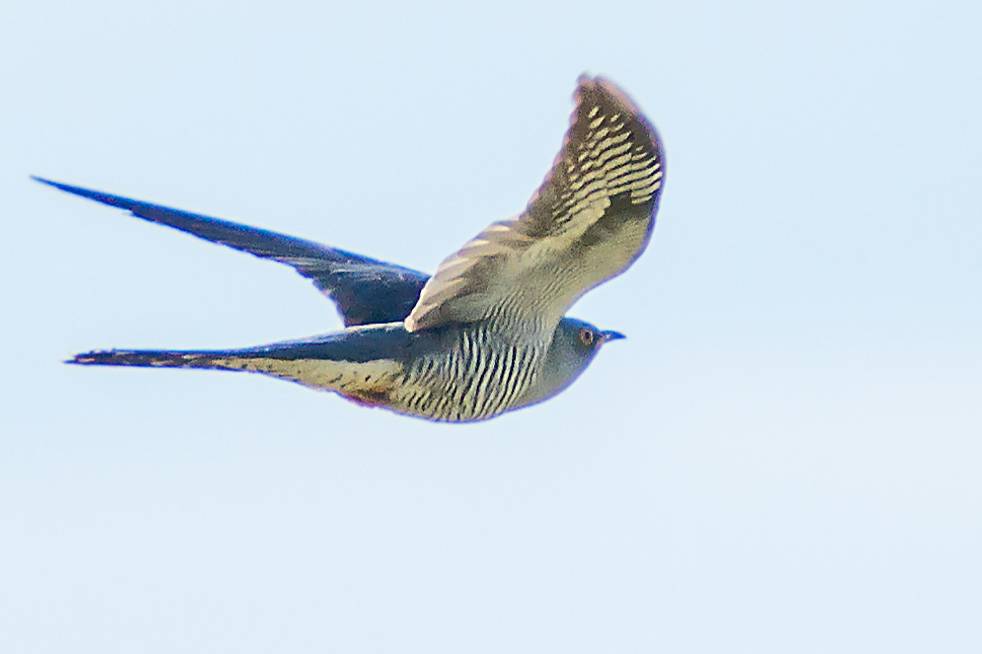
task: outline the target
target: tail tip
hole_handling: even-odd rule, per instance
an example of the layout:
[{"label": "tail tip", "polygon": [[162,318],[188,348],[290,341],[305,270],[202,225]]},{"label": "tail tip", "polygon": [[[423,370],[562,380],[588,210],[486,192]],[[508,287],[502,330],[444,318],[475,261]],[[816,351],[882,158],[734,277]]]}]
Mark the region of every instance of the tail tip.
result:
[{"label": "tail tip", "polygon": [[96,364],[103,360],[110,358],[116,353],[114,350],[100,350],[76,354],[62,362],[69,365],[87,365]]}]

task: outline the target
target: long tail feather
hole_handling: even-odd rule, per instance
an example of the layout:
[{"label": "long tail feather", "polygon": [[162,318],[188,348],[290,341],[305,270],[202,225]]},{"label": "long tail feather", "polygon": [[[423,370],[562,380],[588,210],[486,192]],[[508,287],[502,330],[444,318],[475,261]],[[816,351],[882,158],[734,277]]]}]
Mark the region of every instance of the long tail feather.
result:
[{"label": "long tail feather", "polygon": [[154,367],[191,368],[241,370],[243,361],[250,358],[237,351],[178,351],[156,350],[106,350],[81,353],[66,361],[67,364],[83,365]]},{"label": "long tail feather", "polygon": [[354,328],[318,337],[245,348],[220,350],[127,350],[117,349],[80,353],[65,362],[74,365],[227,370],[258,373],[292,381],[309,387],[337,391],[346,396],[377,401],[404,369],[405,361],[413,356],[414,347],[425,340],[428,348],[439,347],[439,335],[428,334],[421,337],[407,333],[400,322],[384,325]]}]

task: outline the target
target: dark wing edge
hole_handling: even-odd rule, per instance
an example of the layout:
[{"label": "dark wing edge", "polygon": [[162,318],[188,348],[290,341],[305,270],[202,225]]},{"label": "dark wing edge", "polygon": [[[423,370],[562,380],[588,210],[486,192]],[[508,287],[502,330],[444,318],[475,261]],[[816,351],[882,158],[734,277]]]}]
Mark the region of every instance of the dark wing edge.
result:
[{"label": "dark wing edge", "polygon": [[401,321],[409,314],[429,276],[421,272],[291,236],[229,221],[67,184],[32,175],[33,180],[65,192],[128,211],[135,217],[182,231],[205,240],[290,266],[303,276],[313,281],[314,285],[335,302],[346,327],[351,326]]}]

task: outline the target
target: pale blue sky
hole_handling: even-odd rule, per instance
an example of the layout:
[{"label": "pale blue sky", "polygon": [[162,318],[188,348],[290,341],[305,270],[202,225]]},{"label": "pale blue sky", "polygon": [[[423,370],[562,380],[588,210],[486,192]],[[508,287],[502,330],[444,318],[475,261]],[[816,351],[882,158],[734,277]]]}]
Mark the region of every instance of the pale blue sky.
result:
[{"label": "pale blue sky", "polygon": [[[6,2],[0,8],[0,189],[5,227],[3,425],[0,464],[0,650],[6,654],[174,652],[673,653],[982,652],[982,302],[982,83],[981,11],[970,2],[747,2],[497,3],[495,8],[271,3],[245,9],[242,3]],[[280,230],[426,270],[487,224],[520,210],[550,163],[565,128],[575,77],[584,70],[611,76],[644,108],[664,136],[669,166],[653,245],[628,274],[584,297],[572,314],[624,333],[571,389],[551,402],[479,425],[452,428],[366,410],[332,396],[253,376],[167,371],[70,368],[59,362],[76,351],[115,346],[236,347],[331,331],[339,325],[331,305],[293,273],[28,182],[32,173]]]}]

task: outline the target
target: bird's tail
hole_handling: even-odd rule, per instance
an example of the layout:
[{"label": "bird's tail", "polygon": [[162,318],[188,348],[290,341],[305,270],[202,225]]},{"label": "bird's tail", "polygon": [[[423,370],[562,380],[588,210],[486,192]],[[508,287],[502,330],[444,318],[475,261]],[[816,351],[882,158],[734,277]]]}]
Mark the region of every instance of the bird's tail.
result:
[{"label": "bird's tail", "polygon": [[103,350],[78,354],[65,362],[70,364],[85,365],[185,368],[243,370],[250,358],[256,358],[256,354],[240,350],[211,351],[145,350]]},{"label": "bird's tail", "polygon": [[384,386],[401,372],[412,342],[420,337],[406,332],[401,323],[352,328],[319,337],[239,349],[213,350],[110,350],[81,353],[66,361],[70,364],[85,365],[224,370],[254,372],[292,381],[314,388],[334,390],[350,396],[373,397],[385,390]]}]

